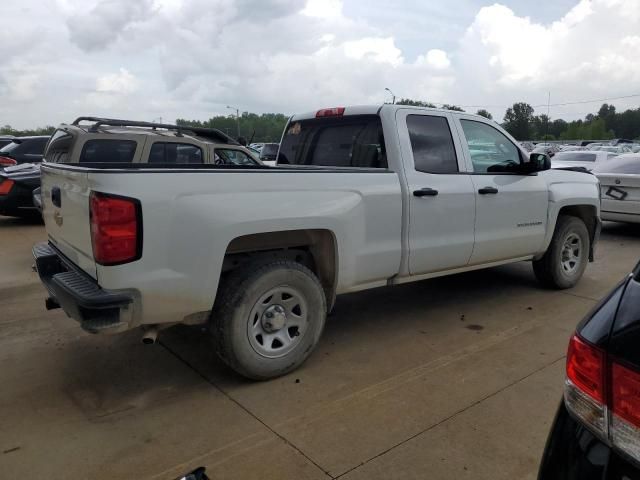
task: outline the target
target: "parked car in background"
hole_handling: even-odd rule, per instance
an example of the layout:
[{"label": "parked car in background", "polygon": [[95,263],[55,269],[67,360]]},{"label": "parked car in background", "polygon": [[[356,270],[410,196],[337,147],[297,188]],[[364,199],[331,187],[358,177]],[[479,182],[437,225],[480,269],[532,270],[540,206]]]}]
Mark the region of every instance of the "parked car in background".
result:
[{"label": "parked car in background", "polygon": [[604,151],[563,151],[556,153],[552,160],[552,168],[561,168],[580,167],[590,171],[598,164],[606,161],[616,156],[616,154]]},{"label": "parked car in background", "polygon": [[248,146],[251,148],[259,152],[263,148],[264,144],[265,143],[259,142],[257,143],[252,143]]},{"label": "parked car in background", "polygon": [[520,142],[520,146],[528,152],[530,152],[535,148],[533,143],[531,142],[523,141],[525,142]]},{"label": "parked car in background", "polygon": [[44,149],[50,136],[32,136],[30,137],[17,137],[10,140],[12,141],[0,149],[0,168],[2,167],[24,163],[38,163],[42,161]]},{"label": "parked car in background", "polygon": [[539,153],[548,155],[550,158],[554,156],[559,150],[559,146],[555,145],[545,144],[538,144],[532,151],[531,153]]},{"label": "parked car in background", "polygon": [[40,187],[40,164],[21,164],[19,165],[6,167],[4,170],[0,170],[0,215],[8,216],[25,217],[33,216],[38,214],[38,210],[34,204],[32,195],[34,189]]},{"label": "parked car in background", "polygon": [[144,163],[162,165],[186,164],[191,165],[207,164],[222,165],[259,165],[259,162],[248,149],[218,130],[174,125],[92,117],[80,117],[71,124],[63,124],[55,131],[47,148],[47,161],[58,163],[100,163]]},{"label": "parked car in background", "polygon": [[[142,339],[152,342],[160,329],[179,323],[209,326],[212,346],[229,366],[248,378],[265,379],[282,375],[300,366],[317,346],[327,315],[339,294],[409,282],[520,261],[531,261],[534,273],[543,285],[561,289],[575,286],[593,257],[600,230],[600,202],[597,178],[583,173],[550,169],[548,156],[525,153],[502,127],[481,116],[443,110],[386,104],[322,109],[293,116],[285,128],[276,169],[257,165],[206,165],[199,169],[173,165],[56,163],[56,158],[75,158],[94,139],[110,138],[101,127],[78,131],[58,148],[56,137],[63,139],[70,126],[62,125],[47,148],[41,186],[48,243],[34,246],[37,270],[50,295],[48,307],[58,306],[92,333],[116,333],[140,327]],[[165,135],[148,137],[145,143],[167,141]],[[140,128],[121,128],[120,135]]]},{"label": "parked car in background", "polygon": [[597,142],[590,142],[592,143],[588,143],[585,148],[588,150],[593,150],[604,145],[603,143]]},{"label": "parked car in background", "polygon": [[567,151],[580,151],[585,150],[585,147],[580,146],[576,145],[562,145],[559,150],[560,152]]},{"label": "parked car in background", "polygon": [[1,148],[11,143],[15,137],[11,136],[0,136],[0,148]]},{"label": "parked car in background", "polygon": [[640,154],[625,154],[616,157],[607,162],[597,165],[593,172],[600,182],[602,217],[605,220],[634,223],[640,223]]},{"label": "parked car in background", "polygon": [[597,151],[601,151],[608,152],[618,155],[631,152],[631,148],[623,144],[616,146],[609,146],[605,145],[594,148],[593,150]]},{"label": "parked car in background", "polygon": [[541,463],[538,480],[634,480],[640,478],[640,348],[640,264],[625,278],[595,307],[579,325],[568,346],[564,395],[551,429]]},{"label": "parked car in background", "polygon": [[275,165],[276,163],[279,146],[279,143],[265,143],[262,148],[260,152],[260,159],[264,164],[269,165]]}]

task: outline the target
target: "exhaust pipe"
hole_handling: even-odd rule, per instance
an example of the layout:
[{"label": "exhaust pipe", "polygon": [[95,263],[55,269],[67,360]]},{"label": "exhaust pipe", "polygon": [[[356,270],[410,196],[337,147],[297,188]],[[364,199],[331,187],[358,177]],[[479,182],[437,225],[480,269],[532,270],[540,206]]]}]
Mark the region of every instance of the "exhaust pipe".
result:
[{"label": "exhaust pipe", "polygon": [[154,326],[152,326],[144,331],[142,338],[142,343],[146,345],[151,345],[155,343],[157,339],[158,333],[158,328]]}]

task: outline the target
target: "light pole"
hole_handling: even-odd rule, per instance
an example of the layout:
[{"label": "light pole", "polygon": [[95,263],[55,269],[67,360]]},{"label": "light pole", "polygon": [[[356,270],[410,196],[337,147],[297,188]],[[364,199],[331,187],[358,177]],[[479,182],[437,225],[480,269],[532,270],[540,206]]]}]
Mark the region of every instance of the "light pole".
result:
[{"label": "light pole", "polygon": [[235,110],[236,114],[237,126],[237,136],[239,139],[240,135],[240,127],[239,114],[239,110],[238,108],[227,105],[226,108],[228,109]]},{"label": "light pole", "polygon": [[392,104],[395,104],[396,97],[395,95],[389,88],[385,87],[385,90],[389,92],[392,96]]}]

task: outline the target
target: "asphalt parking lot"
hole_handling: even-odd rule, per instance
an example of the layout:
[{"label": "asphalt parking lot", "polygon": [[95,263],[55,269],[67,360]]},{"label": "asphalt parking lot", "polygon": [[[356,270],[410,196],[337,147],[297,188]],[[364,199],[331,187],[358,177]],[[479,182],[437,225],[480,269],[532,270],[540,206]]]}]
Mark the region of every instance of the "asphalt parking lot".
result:
[{"label": "asphalt parking lot", "polygon": [[3,478],[171,479],[198,465],[205,465],[212,478],[237,479],[408,478],[533,479],[555,409],[560,402],[566,343],[578,320],[640,259],[640,227],[606,224],[595,262],[589,266],[578,288],[562,292],[540,289],[528,264],[524,263],[392,288],[369,291],[340,298],[317,351],[301,369],[288,376],[264,383],[248,383],[224,367],[214,356],[201,330],[182,328],[163,332],[159,344],[144,347],[137,332],[108,337],[87,335],[60,310],[47,312],[44,307],[45,293],[31,267],[31,244],[46,239],[43,226],[3,217],[0,223],[0,471]]}]

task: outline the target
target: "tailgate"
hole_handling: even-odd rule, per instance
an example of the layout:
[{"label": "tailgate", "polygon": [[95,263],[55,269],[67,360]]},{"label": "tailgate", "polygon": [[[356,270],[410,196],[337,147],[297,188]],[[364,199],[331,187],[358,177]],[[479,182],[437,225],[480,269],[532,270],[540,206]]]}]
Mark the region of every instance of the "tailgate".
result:
[{"label": "tailgate", "polygon": [[637,214],[640,207],[640,175],[626,174],[599,174],[598,178],[600,182],[602,209],[606,211],[612,211],[626,213],[633,213]]},{"label": "tailgate", "polygon": [[85,169],[47,165],[42,165],[41,187],[43,210],[43,216],[49,241],[72,262],[92,277],[96,279],[96,265],[93,258],[90,229],[88,173]]}]

